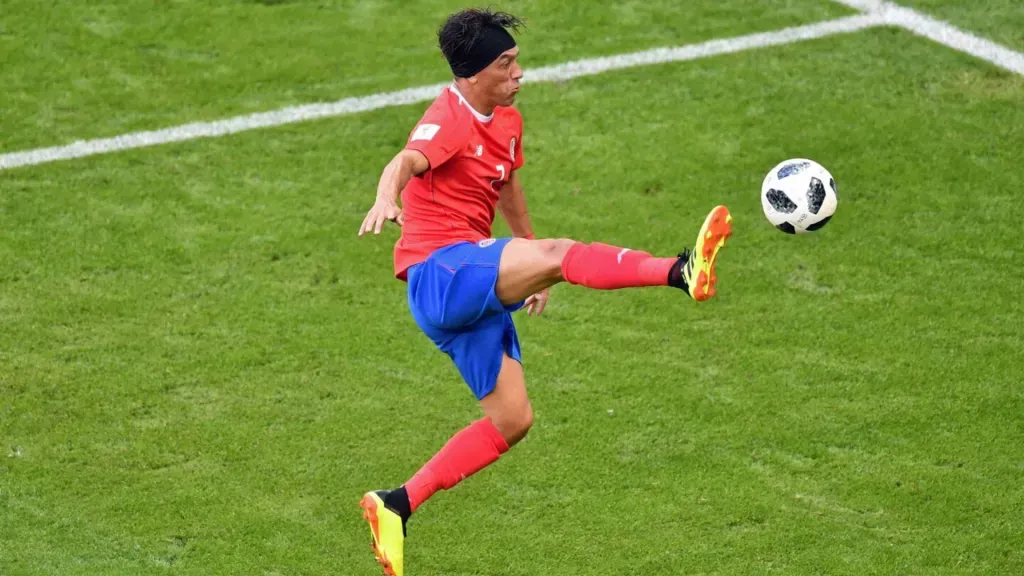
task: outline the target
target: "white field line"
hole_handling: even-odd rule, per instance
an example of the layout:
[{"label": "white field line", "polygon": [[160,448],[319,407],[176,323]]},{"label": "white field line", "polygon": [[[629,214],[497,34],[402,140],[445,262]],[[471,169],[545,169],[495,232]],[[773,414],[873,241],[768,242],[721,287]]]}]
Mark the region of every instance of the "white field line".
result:
[{"label": "white field line", "polygon": [[[1024,54],[1020,53],[907,8],[879,0],[835,0],[845,5],[863,11],[862,15],[781,30],[707,42],[679,47],[662,48],[602,58],[592,58],[530,70],[524,82],[553,82],[639,66],[691,60],[851,32],[879,25],[893,25],[987,61],[1012,72],[1024,75]],[[348,98],[331,103],[308,104],[210,122],[198,122],[159,130],[131,133],[114,137],[75,142],[69,145],[0,154],[0,170],[200,138],[221,136],[238,132],[421,102],[433,99],[447,83],[358,97]]]},{"label": "white field line", "polygon": [[957,50],[987,61],[1009,71],[1024,75],[1024,54],[961,30],[951,25],[910,9],[892,3],[879,0],[835,0],[841,3],[869,14],[881,15],[885,20],[884,24],[901,27],[913,33]]},{"label": "white field line", "polygon": [[902,27],[918,35],[989,62],[1014,73],[1024,75],[1024,55],[994,42],[974,35],[915,11],[894,5],[888,5],[882,13],[887,23]]},{"label": "white field line", "polygon": [[[159,130],[130,133],[114,137],[74,142],[69,145],[0,154],[0,170],[188,140],[225,135],[253,129],[276,126],[320,118],[339,116],[432,100],[446,84],[437,84],[392,92],[343,99],[335,102],[303,105],[209,122],[197,122]],[[528,70],[524,82],[553,82],[639,66],[691,60],[851,32],[883,24],[883,17],[878,14],[871,13],[803,26],[677,47],[655,49],[601,58],[592,58],[546,67]]]},{"label": "white field line", "polygon": [[523,81],[547,82],[564,80],[615,70],[640,66],[692,60],[765,47],[781,45],[843,33],[853,32],[882,24],[882,18],[876,14],[865,14],[772,32],[760,33],[727,39],[716,40],[678,47],[662,48],[602,58],[592,58],[564,64],[529,70]]}]

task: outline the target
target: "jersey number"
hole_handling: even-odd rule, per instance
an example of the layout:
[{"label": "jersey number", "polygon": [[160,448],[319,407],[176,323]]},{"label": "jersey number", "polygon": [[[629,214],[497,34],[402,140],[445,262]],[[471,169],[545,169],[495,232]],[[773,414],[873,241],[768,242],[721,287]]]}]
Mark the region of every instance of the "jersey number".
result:
[{"label": "jersey number", "polygon": [[506,170],[504,165],[499,164],[494,167],[499,171],[499,178],[496,180],[492,180],[491,182],[492,190],[497,183],[499,191],[503,184],[506,179]]}]

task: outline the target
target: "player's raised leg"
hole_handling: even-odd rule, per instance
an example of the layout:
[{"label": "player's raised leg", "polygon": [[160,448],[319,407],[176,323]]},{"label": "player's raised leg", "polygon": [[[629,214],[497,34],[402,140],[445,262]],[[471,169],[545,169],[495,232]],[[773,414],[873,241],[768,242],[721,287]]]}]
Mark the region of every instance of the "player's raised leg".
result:
[{"label": "player's raised leg", "polygon": [[675,258],[659,258],[645,252],[599,243],[586,244],[566,239],[531,240],[513,239],[505,248],[501,258],[496,293],[501,302],[507,305],[519,302],[553,285],[563,281],[592,288],[606,290],[633,287],[660,286],[673,286],[685,290],[694,300],[701,301],[714,295],[716,278],[714,265],[719,251],[731,234],[732,217],[726,207],[718,206],[708,214],[699,232],[693,249],[686,249]]}]

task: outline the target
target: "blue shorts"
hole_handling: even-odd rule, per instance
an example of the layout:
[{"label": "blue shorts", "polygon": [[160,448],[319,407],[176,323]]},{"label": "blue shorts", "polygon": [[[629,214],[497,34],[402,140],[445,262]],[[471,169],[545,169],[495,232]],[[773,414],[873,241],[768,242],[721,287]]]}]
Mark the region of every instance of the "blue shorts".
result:
[{"label": "blue shorts", "polygon": [[410,267],[407,273],[409,306],[416,323],[438,348],[450,357],[479,401],[493,391],[505,353],[521,363],[520,346],[511,313],[523,307],[523,301],[505,307],[499,300],[495,292],[501,253],[511,238],[483,240],[477,243],[461,242],[436,250],[423,262]]}]

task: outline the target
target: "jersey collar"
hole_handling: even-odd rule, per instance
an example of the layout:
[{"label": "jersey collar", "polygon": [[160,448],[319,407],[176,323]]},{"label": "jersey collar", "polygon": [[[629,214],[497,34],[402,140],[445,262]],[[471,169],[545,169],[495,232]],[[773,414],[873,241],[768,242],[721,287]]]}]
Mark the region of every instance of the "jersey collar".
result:
[{"label": "jersey collar", "polygon": [[485,123],[490,122],[493,118],[495,114],[486,115],[482,114],[473,108],[461,93],[453,82],[449,87],[449,88],[458,98],[461,104],[464,104],[473,114],[476,119]]}]

